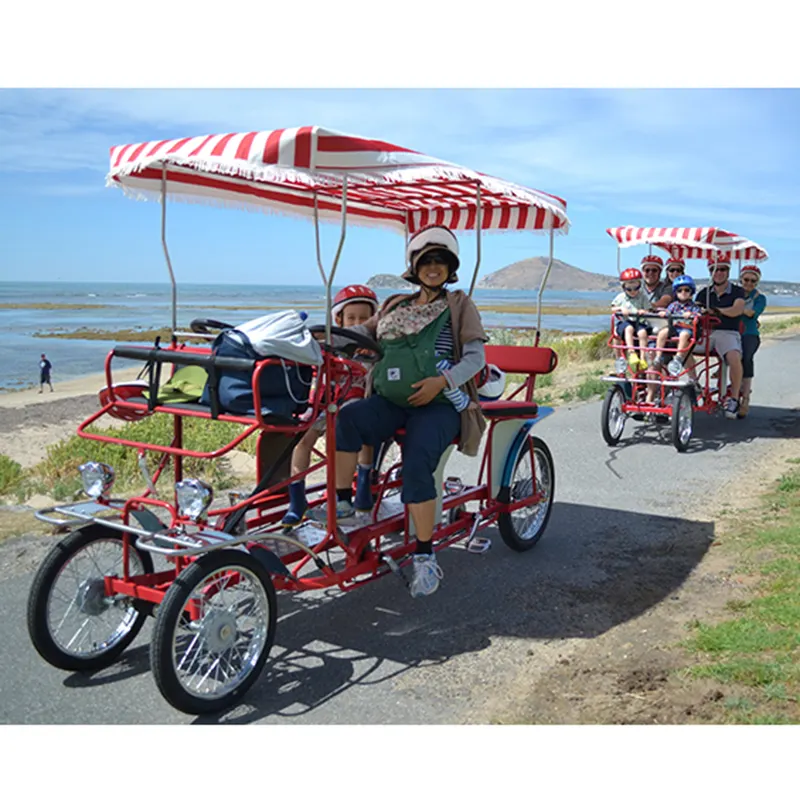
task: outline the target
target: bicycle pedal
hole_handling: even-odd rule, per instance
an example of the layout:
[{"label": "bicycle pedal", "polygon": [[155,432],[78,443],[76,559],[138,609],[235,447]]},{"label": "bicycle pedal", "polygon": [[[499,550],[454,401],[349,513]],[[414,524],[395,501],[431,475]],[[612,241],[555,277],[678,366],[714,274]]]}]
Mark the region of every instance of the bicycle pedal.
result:
[{"label": "bicycle pedal", "polygon": [[492,539],[481,537],[474,537],[467,545],[467,551],[471,553],[482,554],[488,551],[492,545]]},{"label": "bicycle pedal", "polygon": [[391,556],[387,554],[382,554],[381,558],[386,562],[390,569],[396,576],[402,580],[406,587],[410,586],[409,580],[405,575],[396,560]]}]

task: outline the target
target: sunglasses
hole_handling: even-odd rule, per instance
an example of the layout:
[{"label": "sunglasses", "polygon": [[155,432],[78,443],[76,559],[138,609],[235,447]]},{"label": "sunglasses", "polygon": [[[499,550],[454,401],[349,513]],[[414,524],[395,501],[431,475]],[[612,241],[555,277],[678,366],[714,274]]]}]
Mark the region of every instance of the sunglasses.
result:
[{"label": "sunglasses", "polygon": [[679,293],[686,292],[691,293],[692,291],[691,287],[680,287],[676,290],[676,294],[681,294]]},{"label": "sunglasses", "polygon": [[730,268],[726,266],[719,266],[715,268],[713,267],[709,267],[709,272],[713,274],[715,272],[721,272],[728,273],[730,270]]},{"label": "sunglasses", "polygon": [[645,273],[656,273],[660,272],[660,269],[656,268],[652,267],[654,268],[647,268],[643,269],[644,274]]},{"label": "sunglasses", "polygon": [[448,266],[448,259],[443,253],[437,252],[431,252],[422,256],[417,263],[417,266],[420,267],[439,264],[439,265]]},{"label": "sunglasses", "polygon": [[745,277],[740,280],[744,283],[754,283],[754,284],[758,283],[758,279],[756,278],[749,278]]},{"label": "sunglasses", "polygon": [[684,268],[680,267],[670,267],[665,270],[669,273],[673,273],[673,272],[681,274],[684,274]]},{"label": "sunglasses", "polygon": [[641,284],[636,284],[634,285],[624,285],[623,288],[626,291],[638,291],[640,288]]}]

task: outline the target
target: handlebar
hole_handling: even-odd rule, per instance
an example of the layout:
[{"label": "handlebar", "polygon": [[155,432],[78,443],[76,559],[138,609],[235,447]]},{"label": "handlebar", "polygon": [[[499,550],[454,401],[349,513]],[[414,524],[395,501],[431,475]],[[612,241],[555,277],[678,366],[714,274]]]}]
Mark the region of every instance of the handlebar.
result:
[{"label": "handlebar", "polygon": [[718,318],[708,309],[703,309],[700,313],[696,313],[689,317],[687,317],[682,314],[675,314],[661,313],[650,311],[639,311],[635,313],[626,314],[618,308],[612,311],[613,316],[621,318],[642,318],[672,320],[687,320],[707,318],[713,320]]},{"label": "handlebar", "polygon": [[158,348],[146,348],[124,345],[115,347],[112,352],[114,356],[136,360],[159,363],[169,363],[187,366],[213,367],[238,371],[251,371],[255,368],[256,360],[227,356],[220,356],[190,353]]}]

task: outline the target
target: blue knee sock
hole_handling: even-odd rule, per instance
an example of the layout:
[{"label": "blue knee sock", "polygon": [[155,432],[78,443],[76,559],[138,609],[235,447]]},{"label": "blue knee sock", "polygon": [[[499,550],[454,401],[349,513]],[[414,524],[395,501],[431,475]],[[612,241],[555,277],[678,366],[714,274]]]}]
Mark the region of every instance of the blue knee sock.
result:
[{"label": "blue knee sock", "polygon": [[357,482],[355,498],[355,507],[360,510],[368,510],[372,508],[373,502],[371,486],[370,480],[372,471],[371,466],[358,464],[357,471]]},{"label": "blue knee sock", "polygon": [[307,504],[305,486],[305,479],[291,483],[288,488],[289,494],[289,512],[293,513],[300,519],[307,509]]}]

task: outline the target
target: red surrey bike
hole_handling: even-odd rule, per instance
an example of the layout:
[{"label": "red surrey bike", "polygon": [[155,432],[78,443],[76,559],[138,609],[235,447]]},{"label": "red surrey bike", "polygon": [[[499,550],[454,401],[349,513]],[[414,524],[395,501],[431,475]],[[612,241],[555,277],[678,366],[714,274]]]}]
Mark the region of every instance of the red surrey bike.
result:
[{"label": "red surrey bike", "polygon": [[[541,539],[551,513],[556,472],[549,448],[531,429],[553,409],[539,407],[533,399],[536,376],[553,372],[558,362],[554,350],[538,346],[542,295],[552,262],[554,233],[566,233],[569,225],[564,200],[383,142],[312,127],[124,145],[112,148],[109,182],[134,196],[161,200],[162,242],[172,285],[172,340],[165,346],[117,346],[107,355],[101,407],[78,427],[79,436],[135,449],[148,489],[131,498],[112,498],[113,467],[93,461],[80,467],[88,501],[57,505],[35,515],[66,533],[41,564],[30,591],[28,613],[29,634],[39,654],[56,668],[74,671],[96,670],[114,662],[135,638],[148,615],[156,616],[150,650],[151,669],[162,696],[186,714],[216,713],[236,703],[260,675],[269,657],[277,622],[276,591],[299,592],[335,586],[347,592],[392,572],[403,579],[414,548],[413,525],[397,494],[402,482],[402,431],[378,453],[373,511],[348,526],[336,521],[334,459],[337,400],[347,389],[355,361],[375,361],[382,355],[375,342],[330,324],[332,287],[348,221],[382,225],[407,236],[431,222],[476,232],[477,255],[470,293],[480,266],[480,230],[525,230],[550,234],[550,260],[539,290],[536,347],[487,346],[487,361],[523,380],[508,397],[482,404],[488,424],[475,485],[444,476],[452,445],[442,457],[436,475],[438,488],[435,550],[462,543],[467,551],[482,552],[492,540],[476,535],[496,526],[503,541],[514,550],[527,551]],[[178,331],[175,282],[166,241],[167,196],[297,214],[314,219],[320,276],[326,286],[327,310],[321,362],[310,368],[315,387],[310,418],[262,414],[261,386],[266,369],[304,366],[279,358],[244,358],[215,354],[210,343],[225,323],[195,319],[190,331]],[[327,506],[327,523],[308,522],[289,532],[279,524],[287,508],[288,466],[293,447],[321,412],[327,417],[325,450],[304,475],[325,476],[308,490],[310,506]],[[257,483],[249,494],[214,503],[212,487],[185,475],[185,458],[218,459],[251,437],[256,437]],[[207,402],[158,402],[161,374],[188,365],[207,372]],[[104,416],[133,421],[152,415],[170,415],[171,439],[161,443],[133,441],[123,431],[98,433],[89,427]],[[185,446],[184,422],[191,417],[233,423],[242,428],[226,445],[210,453]],[[221,373],[248,375],[254,400],[251,413],[233,413],[220,407],[219,382]],[[340,221],[342,234],[329,272],[322,266],[319,220]],[[143,362],[147,379],[130,384],[115,385],[111,369],[122,359]],[[175,483],[163,480],[170,467]]]},{"label": "red surrey bike", "polygon": [[[676,337],[668,338],[666,347],[656,348],[656,331],[672,322],[671,316],[645,312],[638,315],[638,319],[647,319],[653,329],[648,341],[648,351],[654,355],[661,352],[664,368],[654,368],[649,362],[646,370],[633,370],[623,355],[626,347],[616,335],[615,326],[618,316],[612,312],[608,345],[615,354],[614,374],[601,379],[614,384],[606,393],[601,412],[601,432],[607,444],[614,447],[620,440],[628,417],[643,422],[670,424],[672,442],[677,451],[684,452],[688,449],[694,430],[694,415],[698,412],[710,414],[720,413],[730,392],[727,375],[727,363],[711,348],[710,333],[721,320],[707,311],[691,320],[691,333],[688,343],[681,348]],[[736,234],[716,228],[637,228],[626,226],[606,231],[618,242],[617,267],[619,273],[621,248],[642,244],[655,245],[676,258],[699,259],[719,258],[729,261],[734,257],[751,261],[765,261],[768,257],[766,251],[754,242]],[[654,396],[648,400],[648,388]]]}]

